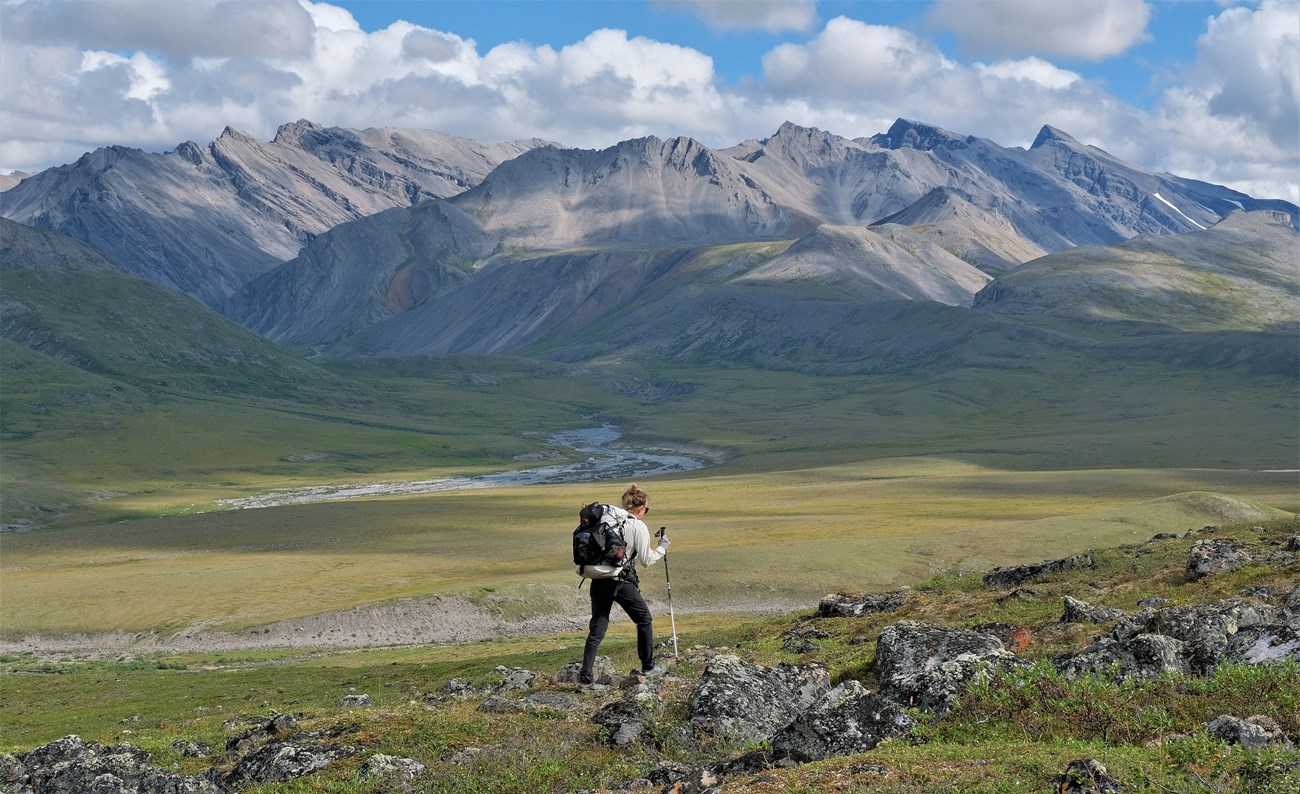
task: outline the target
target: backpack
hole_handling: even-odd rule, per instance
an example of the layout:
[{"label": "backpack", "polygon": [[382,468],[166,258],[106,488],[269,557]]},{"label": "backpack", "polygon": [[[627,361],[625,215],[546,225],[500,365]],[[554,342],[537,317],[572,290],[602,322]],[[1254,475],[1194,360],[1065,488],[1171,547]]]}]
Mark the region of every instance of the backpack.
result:
[{"label": "backpack", "polygon": [[618,576],[629,559],[629,551],[622,533],[627,514],[620,516],[617,508],[596,502],[582,506],[579,515],[579,524],[573,532],[573,561],[579,575],[585,578],[612,578]]}]

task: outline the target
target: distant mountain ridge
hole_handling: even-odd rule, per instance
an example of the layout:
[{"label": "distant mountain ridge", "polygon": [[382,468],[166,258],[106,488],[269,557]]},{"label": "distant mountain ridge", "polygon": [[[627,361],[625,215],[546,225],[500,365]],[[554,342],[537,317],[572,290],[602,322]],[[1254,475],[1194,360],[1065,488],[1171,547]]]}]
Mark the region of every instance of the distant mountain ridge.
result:
[{"label": "distant mountain ridge", "polygon": [[[781,289],[792,298],[870,303],[905,300],[968,306],[987,282],[1051,251],[1118,244],[1139,234],[1175,236],[1213,225],[1220,217],[1199,200],[1226,208],[1281,206],[1220,189],[1141,171],[1046,126],[1032,150],[1009,149],[914,122],[898,121],[886,135],[854,140],[786,123],[771,137],[718,152],[687,138],[631,140],[600,151],[538,147],[500,166],[475,187],[450,198],[356,221],[324,234],[293,260],[242,287],[226,305],[226,313],[275,341],[316,346],[338,344],[369,354],[493,353],[541,344],[583,321],[596,328],[602,318],[669,291],[688,306],[709,289],[708,306],[725,290],[749,312],[766,303],[755,289]],[[759,257],[750,246],[775,246]]]},{"label": "distant mountain ridge", "polygon": [[156,155],[115,145],[86,154],[76,162],[29,176],[0,194],[0,216],[88,242],[141,277],[217,306],[241,285],[293,256],[317,235],[336,225],[387,209],[459,193],[482,179],[492,168],[526,150],[547,143],[538,139],[490,145],[425,130],[327,128],[305,120],[281,126],[273,141],[265,143],[229,127],[210,145],[183,142],[170,152]]},{"label": "distant mountain ridge", "polygon": [[[615,342],[709,358],[731,344],[753,351],[793,334],[820,350],[845,349],[839,335],[864,345],[896,311],[870,308],[899,302],[964,309],[976,304],[989,316],[1038,312],[1088,316],[1061,285],[1097,296],[1105,268],[1053,281],[1023,263],[1074,251],[1107,250],[1137,238],[1176,239],[1211,229],[1231,212],[1265,210],[1291,222],[1254,227],[1266,266],[1235,270],[1241,290],[1273,301],[1267,312],[1215,302],[1213,277],[1181,281],[1198,295],[1186,305],[1215,306],[1209,328],[1255,329],[1287,314],[1295,301],[1285,289],[1256,288],[1253,278],[1274,279],[1272,262],[1285,260],[1300,210],[1285,201],[1260,200],[1219,186],[1144,171],[1047,125],[1029,149],[1010,148],[902,118],[881,135],[852,139],[786,122],[772,136],[714,150],[688,137],[633,139],[599,150],[568,149],[536,140],[488,146],[427,131],[327,129],[306,121],[284,126],[269,145],[231,129],[206,148],[189,142],[162,156],[111,147],[26,179],[2,195],[5,215],[94,241],[115,261],[152,282],[189,293],[272,341],[349,354],[388,355],[538,351],[565,358],[597,353]],[[1162,318],[1160,301],[1135,312],[1143,295],[1107,296],[1099,316],[1185,326],[1187,317]],[[698,317],[710,318],[704,342],[650,338],[675,332],[659,322],[665,316],[699,329]],[[636,315],[649,336],[628,340],[615,320]],[[1190,259],[1221,254],[1216,232],[1207,246],[1182,246]]]}]

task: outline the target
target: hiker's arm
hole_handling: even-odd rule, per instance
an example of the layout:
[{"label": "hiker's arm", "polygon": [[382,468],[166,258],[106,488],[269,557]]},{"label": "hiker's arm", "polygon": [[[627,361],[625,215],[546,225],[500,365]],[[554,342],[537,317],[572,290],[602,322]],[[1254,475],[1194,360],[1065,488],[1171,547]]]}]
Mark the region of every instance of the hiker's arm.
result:
[{"label": "hiker's arm", "polygon": [[636,549],[637,559],[645,568],[657,561],[666,554],[665,549],[651,545],[651,534],[648,528],[643,522],[637,521],[633,528],[631,541]]}]

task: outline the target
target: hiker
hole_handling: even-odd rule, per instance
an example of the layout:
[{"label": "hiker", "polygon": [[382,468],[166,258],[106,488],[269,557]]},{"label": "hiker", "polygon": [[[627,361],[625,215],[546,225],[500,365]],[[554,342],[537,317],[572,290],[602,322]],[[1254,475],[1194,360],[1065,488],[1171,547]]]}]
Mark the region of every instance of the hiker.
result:
[{"label": "hiker", "polygon": [[665,555],[670,544],[666,537],[661,537],[656,548],[651,546],[651,534],[643,519],[650,510],[649,495],[634,483],[627,488],[622,497],[622,508],[628,515],[623,532],[630,558],[617,577],[590,580],[591,618],[579,678],[580,685],[587,686],[593,684],[593,668],[598,648],[604,637],[608,626],[612,605],[617,602],[637,627],[637,647],[642,673],[655,670],[652,616],[639,590],[639,581],[635,568],[638,562],[643,568],[653,564]]}]

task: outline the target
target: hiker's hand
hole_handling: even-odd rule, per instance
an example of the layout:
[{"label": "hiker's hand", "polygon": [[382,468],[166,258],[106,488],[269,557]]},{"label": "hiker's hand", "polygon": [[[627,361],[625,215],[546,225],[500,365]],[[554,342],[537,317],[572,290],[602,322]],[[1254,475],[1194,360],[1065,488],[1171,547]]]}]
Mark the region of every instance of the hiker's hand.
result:
[{"label": "hiker's hand", "polygon": [[671,544],[671,543],[667,537],[661,537],[659,541],[658,546],[661,551],[666,551]]}]

